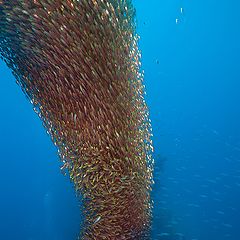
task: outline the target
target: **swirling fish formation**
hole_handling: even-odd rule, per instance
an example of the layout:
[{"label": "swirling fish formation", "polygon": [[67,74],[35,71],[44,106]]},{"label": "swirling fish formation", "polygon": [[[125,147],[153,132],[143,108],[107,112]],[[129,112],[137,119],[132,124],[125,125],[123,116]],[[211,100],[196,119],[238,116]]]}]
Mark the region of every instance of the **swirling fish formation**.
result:
[{"label": "swirling fish formation", "polygon": [[151,126],[148,109],[144,99],[145,95],[138,46],[138,37],[136,33],[135,12],[131,0],[0,0],[0,53],[2,58],[11,69],[22,89],[33,105],[35,110],[42,120],[44,125],[58,149],[63,164],[62,168],[68,172],[78,194],[82,195],[84,220],[83,228],[78,239],[123,239],[149,239],[152,210],[151,190],[153,181],[153,166],[151,132]]}]

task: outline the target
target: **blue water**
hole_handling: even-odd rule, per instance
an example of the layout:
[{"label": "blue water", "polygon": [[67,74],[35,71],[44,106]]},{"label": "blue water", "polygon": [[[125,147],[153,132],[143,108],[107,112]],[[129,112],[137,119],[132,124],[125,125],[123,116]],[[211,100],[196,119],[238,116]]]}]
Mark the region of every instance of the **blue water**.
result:
[{"label": "blue water", "polygon": [[[140,43],[148,103],[153,126],[156,168],[153,197],[155,202],[152,240],[240,240],[239,226],[240,214],[240,106],[240,42],[239,1],[207,0],[196,1],[178,0],[136,0],[138,32],[141,37]],[[3,62],[0,62],[0,153],[1,172],[0,177],[0,240],[74,240],[79,230],[80,216],[77,199],[68,178],[63,176],[59,170],[60,162],[55,149],[28,101],[15,82],[14,78]]]}]

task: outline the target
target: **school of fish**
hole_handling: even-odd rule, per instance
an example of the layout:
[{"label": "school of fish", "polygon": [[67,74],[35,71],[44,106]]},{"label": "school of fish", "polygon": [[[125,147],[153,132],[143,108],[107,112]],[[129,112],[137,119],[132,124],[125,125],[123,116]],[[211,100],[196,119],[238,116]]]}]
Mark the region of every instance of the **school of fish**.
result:
[{"label": "school of fish", "polygon": [[141,55],[138,49],[138,37],[136,33],[135,11],[130,0],[0,0],[0,56],[12,70],[18,83],[33,105],[35,111],[42,120],[44,125],[58,149],[63,164],[61,169],[68,173],[77,193],[82,197],[84,221],[79,239],[120,239],[125,240],[149,239],[152,211],[151,191],[153,182],[153,153],[151,126],[148,109],[144,99],[145,92],[143,82],[140,60]]}]

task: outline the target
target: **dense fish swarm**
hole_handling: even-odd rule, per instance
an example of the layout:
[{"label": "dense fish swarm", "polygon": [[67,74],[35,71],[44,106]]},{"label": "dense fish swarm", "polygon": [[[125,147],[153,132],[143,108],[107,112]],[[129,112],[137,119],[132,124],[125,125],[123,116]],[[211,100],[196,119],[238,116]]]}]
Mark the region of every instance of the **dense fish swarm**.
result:
[{"label": "dense fish swarm", "polygon": [[148,239],[151,219],[152,203],[150,195],[151,191],[153,164],[152,155],[151,126],[147,108],[144,97],[143,75],[140,70],[140,55],[137,44],[138,40],[135,30],[135,13],[131,0],[0,0],[0,50],[1,56],[16,76],[17,82],[30,100],[59,151],[63,164],[62,168],[68,172],[76,190],[83,197],[83,214],[85,218],[82,232],[79,237],[83,239]]}]

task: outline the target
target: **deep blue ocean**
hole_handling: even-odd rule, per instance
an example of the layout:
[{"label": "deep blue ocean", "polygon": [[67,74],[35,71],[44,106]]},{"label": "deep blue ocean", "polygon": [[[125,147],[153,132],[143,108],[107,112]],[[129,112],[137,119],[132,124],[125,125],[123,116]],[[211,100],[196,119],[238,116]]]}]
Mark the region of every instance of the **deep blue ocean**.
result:
[{"label": "deep blue ocean", "polygon": [[[142,67],[145,73],[146,97],[152,122],[155,153],[155,184],[153,189],[154,209],[153,213],[152,240],[240,240],[240,21],[239,16],[240,2],[236,0],[204,0],[198,1],[176,0],[134,0],[137,11],[137,31],[141,38],[139,44],[142,54]],[[68,178],[60,173],[61,164],[56,149],[24,94],[16,83],[11,71],[7,68],[4,62],[0,62],[0,173],[0,240],[74,240],[79,232],[80,212],[73,188]]]}]

